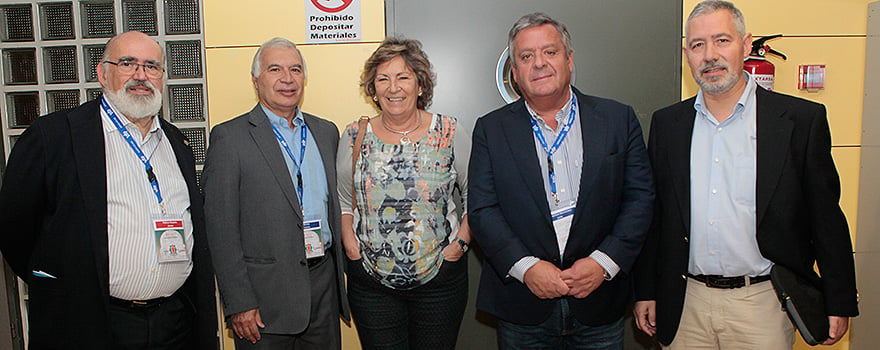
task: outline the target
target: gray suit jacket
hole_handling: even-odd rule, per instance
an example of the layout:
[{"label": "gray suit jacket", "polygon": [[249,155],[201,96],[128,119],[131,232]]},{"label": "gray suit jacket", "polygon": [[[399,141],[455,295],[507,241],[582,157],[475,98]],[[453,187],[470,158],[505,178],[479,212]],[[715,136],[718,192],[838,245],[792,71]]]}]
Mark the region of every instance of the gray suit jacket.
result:
[{"label": "gray suit jacket", "polygon": [[[309,271],[304,250],[302,212],[291,177],[267,116],[259,104],[249,112],[212,128],[203,178],[208,239],[224,310],[227,316],[259,307],[262,320],[266,327],[261,332],[279,334],[294,334],[303,332],[309,324],[311,304]],[[340,234],[340,215],[336,187],[335,157],[339,135],[338,129],[333,123],[303,112],[304,119],[318,146],[324,165],[328,185],[329,225],[333,233],[332,256],[336,262],[336,272],[340,299],[338,304],[325,306],[337,308],[345,320],[349,319],[349,309],[343,281],[343,255]]]}]

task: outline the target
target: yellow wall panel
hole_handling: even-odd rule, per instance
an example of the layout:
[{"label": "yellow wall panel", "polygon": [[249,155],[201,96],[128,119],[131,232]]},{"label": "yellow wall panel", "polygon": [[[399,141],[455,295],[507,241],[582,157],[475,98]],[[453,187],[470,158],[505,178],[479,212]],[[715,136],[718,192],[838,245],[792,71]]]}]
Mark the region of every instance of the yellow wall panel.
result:
[{"label": "yellow wall panel", "polygon": [[233,48],[228,49],[206,49],[206,75],[208,94],[208,107],[209,125],[213,126],[250,110],[255,104],[257,100],[251,80],[250,67],[256,48]]},{"label": "yellow wall panel", "polygon": [[[795,337],[796,341],[793,350],[812,350],[816,349],[827,350],[849,350],[849,339],[851,328],[850,328],[843,338],[838,342],[832,346],[818,345],[814,347],[810,346],[804,342],[800,335],[796,333]],[[850,326],[853,324],[850,322]]]},{"label": "yellow wall panel", "polygon": [[[786,54],[790,58],[786,61],[770,59],[776,66],[776,90],[825,104],[828,110],[828,116],[832,134],[833,145],[861,145],[861,125],[864,91],[865,38],[831,38],[782,38],[775,40],[772,44],[774,48]],[[798,66],[805,64],[826,64],[826,89],[813,92],[797,90]]]},{"label": "yellow wall panel", "polygon": [[[787,35],[865,35],[867,19],[867,3],[877,0],[786,0],[778,1],[752,0],[733,1],[744,14],[747,30],[758,35],[770,35],[780,33]],[[693,8],[700,1],[696,0],[684,0],[683,5],[684,21]]]},{"label": "yellow wall panel", "polygon": [[309,73],[302,109],[335,122],[341,131],[345,125],[355,120],[362,115],[372,115],[377,113],[372,102],[363,95],[359,86],[360,77],[365,61],[379,45],[378,43],[366,43],[362,44],[303,46],[301,50],[307,58]]},{"label": "yellow wall panel", "polygon": [[[364,61],[379,44],[373,43],[332,45],[303,45],[299,47],[306,61],[308,74],[302,107],[303,110],[333,121],[341,128],[361,115],[371,115],[376,112],[360,91],[358,84]],[[207,54],[208,109],[210,125],[213,126],[250,110],[258,101],[251,81],[250,68],[256,48],[238,48],[208,49]]]},{"label": "yellow wall panel", "polygon": [[[207,47],[234,46],[247,46],[258,45],[271,38],[278,36],[285,37],[297,43],[306,42],[305,20],[305,0],[290,1],[256,0],[247,1],[223,0],[204,1],[205,43]],[[380,41],[384,39],[384,2],[380,0],[361,0],[362,35],[363,41]]]},{"label": "yellow wall panel", "polygon": [[[787,62],[771,56],[770,60],[776,67],[775,91],[784,93],[815,101],[826,105],[834,145],[859,145],[861,141],[861,124],[863,103],[865,51],[865,38],[833,37],[815,37],[813,38],[780,38],[769,42],[773,48],[788,55]],[[826,89],[815,92],[797,90],[798,68],[800,64],[826,64]],[[682,98],[688,98],[696,94],[699,89],[694,81],[685,56],[682,57]]]}]

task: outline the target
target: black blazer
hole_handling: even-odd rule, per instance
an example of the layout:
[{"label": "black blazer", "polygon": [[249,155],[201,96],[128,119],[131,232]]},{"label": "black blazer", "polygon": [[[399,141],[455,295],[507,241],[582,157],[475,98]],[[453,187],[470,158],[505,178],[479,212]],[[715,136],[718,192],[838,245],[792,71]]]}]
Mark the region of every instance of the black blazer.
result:
[{"label": "black blazer", "polygon": [[535,256],[564,269],[598,249],[610,256],[623,270],[613,280],[605,282],[585,299],[569,298],[573,313],[580,322],[589,325],[607,324],[620,318],[626,305],[632,298],[628,273],[641,248],[651,217],[654,194],[649,164],[639,123],[632,108],[614,101],[584,95],[575,89],[578,101],[583,142],[583,163],[578,199],[569,238],[561,260],[547,201],[528,112],[522,99],[498,109],[480,118],[476,123],[469,169],[469,222],[479,244],[487,258],[482,271],[477,303],[479,309],[511,322],[523,324],[536,324],[546,320],[553,308],[554,300],[541,300],[530,292],[526,285],[508,276],[508,270],[524,256]]},{"label": "black blazer", "polygon": [[[0,226],[5,231],[0,237],[0,247],[6,260],[18,276],[28,283],[30,349],[59,348],[108,349],[109,256],[107,234],[107,193],[104,138],[98,100],[92,100],[74,109],[57,112],[38,118],[20,137],[13,148],[0,192]],[[197,310],[192,349],[214,349],[218,347],[214,284],[204,226],[203,201],[196,182],[194,156],[181,131],[160,118],[160,124],[173,149],[182,173],[188,185],[195,246],[192,250],[193,270],[181,290]],[[31,275],[33,270],[43,270],[58,279],[41,278]]]},{"label": "black blazer", "polygon": [[[838,175],[831,154],[831,140],[824,105],[758,88],[756,92],[757,110],[757,166],[756,195],[757,239],[761,255],[775,263],[788,267],[821,287],[825,294],[827,314],[837,316],[854,316],[858,314],[852,246],[846,220],[839,206],[840,188]],[[651,126],[649,149],[657,190],[654,221],[643,253],[635,269],[637,298],[641,300],[656,300],[658,340],[667,346],[676,334],[684,303],[689,252],[690,218],[690,158],[691,138],[696,114],[694,97],[655,112]],[[812,269],[817,261],[822,279]]]}]

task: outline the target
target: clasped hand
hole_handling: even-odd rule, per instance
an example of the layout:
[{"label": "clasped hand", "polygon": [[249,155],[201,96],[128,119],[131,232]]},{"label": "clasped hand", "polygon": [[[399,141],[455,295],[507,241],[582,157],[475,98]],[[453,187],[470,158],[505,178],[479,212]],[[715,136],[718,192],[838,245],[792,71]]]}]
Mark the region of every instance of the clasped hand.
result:
[{"label": "clasped hand", "polygon": [[549,262],[541,260],[526,271],[523,280],[532,293],[542,299],[550,299],[568,295],[578,298],[585,298],[597,288],[604,280],[605,270],[593,259],[588,257],[577,260],[569,269],[561,270]]}]

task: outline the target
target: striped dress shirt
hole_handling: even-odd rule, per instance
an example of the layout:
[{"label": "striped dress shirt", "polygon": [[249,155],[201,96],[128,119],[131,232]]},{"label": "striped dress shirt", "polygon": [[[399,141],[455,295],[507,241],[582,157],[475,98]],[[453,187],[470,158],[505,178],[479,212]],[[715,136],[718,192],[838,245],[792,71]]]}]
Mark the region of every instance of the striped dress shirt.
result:
[{"label": "striped dress shirt", "polygon": [[[145,300],[171,295],[181,287],[191,272],[192,264],[193,230],[187,186],[169,141],[160,127],[158,118],[154,117],[149,133],[142,139],[139,127],[123,116],[110,104],[114,111],[148,158],[157,177],[167,215],[163,217],[155,194],[148,181],[144,166],[102,109],[101,115],[104,132],[107,185],[107,202],[109,258],[109,288],[111,297],[128,300]],[[158,263],[158,249],[153,228],[153,219],[174,218],[183,220],[185,242],[190,260],[181,262]]]}]

